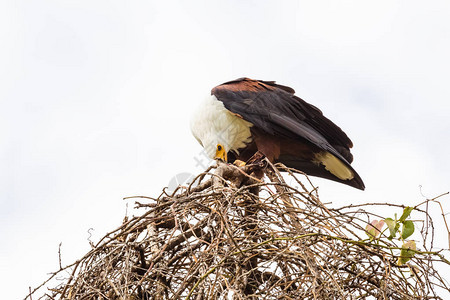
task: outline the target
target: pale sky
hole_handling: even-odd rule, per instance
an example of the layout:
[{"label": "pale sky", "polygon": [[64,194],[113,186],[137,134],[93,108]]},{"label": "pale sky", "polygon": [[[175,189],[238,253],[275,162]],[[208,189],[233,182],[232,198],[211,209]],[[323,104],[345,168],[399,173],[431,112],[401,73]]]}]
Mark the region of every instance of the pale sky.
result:
[{"label": "pale sky", "polygon": [[[368,202],[388,202],[414,206],[425,199],[421,193],[430,198],[450,190],[450,58],[450,5],[449,1],[228,1],[21,1],[5,0],[0,2],[0,81],[0,214],[0,278],[3,299],[25,298],[29,286],[34,287],[46,279],[48,273],[58,269],[58,244],[62,243],[62,265],[71,263],[90,249],[87,230],[93,228],[92,242],[119,226],[126,212],[124,197],[135,195],[156,196],[179,173],[199,173],[203,169],[196,163],[202,148],[190,134],[189,121],[192,111],[209,93],[212,87],[226,81],[244,76],[257,79],[274,80],[295,89],[298,96],[315,105],[344,130],[354,142],[354,167],[364,180],[366,188],[364,192],[326,180],[311,178],[318,185],[322,201],[340,205]],[[449,247],[439,210],[432,209],[436,223],[436,247]],[[442,198],[445,213],[450,213],[450,196]],[[449,267],[443,269],[443,277],[450,278]],[[386,217],[393,217],[393,210],[384,212]],[[132,213],[131,200],[127,212]]]}]

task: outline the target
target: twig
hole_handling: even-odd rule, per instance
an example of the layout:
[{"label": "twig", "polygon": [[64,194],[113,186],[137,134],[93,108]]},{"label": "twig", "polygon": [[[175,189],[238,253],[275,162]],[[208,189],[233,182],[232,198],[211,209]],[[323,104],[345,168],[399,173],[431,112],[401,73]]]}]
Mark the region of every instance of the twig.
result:
[{"label": "twig", "polygon": [[[222,163],[215,169],[198,175],[192,184],[169,196],[164,190],[158,197],[134,196],[123,199],[139,198],[135,209],[141,214],[125,218],[121,225],[108,233],[95,243],[89,240],[92,249],[81,258],[68,266],[62,266],[61,243],[58,250],[59,269],[34,290],[30,288],[25,299],[30,299],[50,284],[59,283],[47,290],[43,297],[50,299],[223,299],[230,297],[237,299],[362,299],[370,297],[378,299],[438,299],[450,296],[450,286],[436,270],[437,264],[449,266],[448,252],[433,248],[434,230],[432,219],[427,209],[415,206],[414,223],[427,219],[430,225],[423,228],[424,246],[428,232],[432,246],[409,251],[415,255],[405,264],[399,267],[397,260],[402,250],[402,241],[388,240],[384,229],[376,239],[369,239],[365,230],[371,219],[383,217],[369,211],[375,206],[405,208],[401,205],[386,203],[365,203],[334,208],[319,200],[316,188],[303,173],[267,162],[265,172],[271,182],[264,182],[255,175],[261,173],[254,166],[241,168]],[[420,204],[438,203],[447,229],[444,210],[437,196]],[[294,182],[295,186],[286,182]]]}]

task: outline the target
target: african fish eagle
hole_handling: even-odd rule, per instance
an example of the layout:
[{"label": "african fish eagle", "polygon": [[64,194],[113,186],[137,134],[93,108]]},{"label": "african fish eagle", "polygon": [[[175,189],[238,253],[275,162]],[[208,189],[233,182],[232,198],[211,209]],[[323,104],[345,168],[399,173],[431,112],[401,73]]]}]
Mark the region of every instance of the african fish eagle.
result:
[{"label": "african fish eagle", "polygon": [[304,172],[309,175],[316,176],[333,180],[363,190],[365,185],[360,177],[350,164],[353,159],[351,152],[352,142],[344,132],[330,120],[323,115],[319,109],[294,95],[295,91],[289,87],[277,84],[273,81],[266,81],[241,78],[224,83],[212,89],[211,94],[195,113],[192,119],[191,126],[192,133],[205,150],[208,156],[230,162],[237,160],[246,162],[258,151],[272,162],[280,162],[287,166]]}]

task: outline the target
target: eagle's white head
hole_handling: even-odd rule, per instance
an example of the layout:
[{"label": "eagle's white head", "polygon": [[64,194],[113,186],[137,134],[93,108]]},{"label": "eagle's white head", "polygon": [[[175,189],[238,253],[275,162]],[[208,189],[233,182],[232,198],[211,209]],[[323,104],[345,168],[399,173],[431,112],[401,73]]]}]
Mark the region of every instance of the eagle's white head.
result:
[{"label": "eagle's white head", "polygon": [[191,130],[194,136],[204,148],[207,155],[213,159],[218,158],[227,161],[227,153],[230,151],[238,152],[238,149],[245,147],[247,143],[251,142],[251,135],[250,128],[252,124],[246,121],[227,110],[221,101],[220,101],[212,94],[203,102],[194,114],[191,123]]}]

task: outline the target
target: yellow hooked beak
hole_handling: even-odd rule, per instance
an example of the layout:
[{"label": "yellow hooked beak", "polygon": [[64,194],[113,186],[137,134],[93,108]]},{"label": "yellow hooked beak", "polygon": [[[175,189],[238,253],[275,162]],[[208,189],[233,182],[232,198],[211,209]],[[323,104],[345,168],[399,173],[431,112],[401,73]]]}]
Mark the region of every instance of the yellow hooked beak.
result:
[{"label": "yellow hooked beak", "polygon": [[219,143],[216,147],[216,150],[215,159],[220,159],[224,161],[225,162],[227,162],[227,153],[224,147],[220,144]]}]

